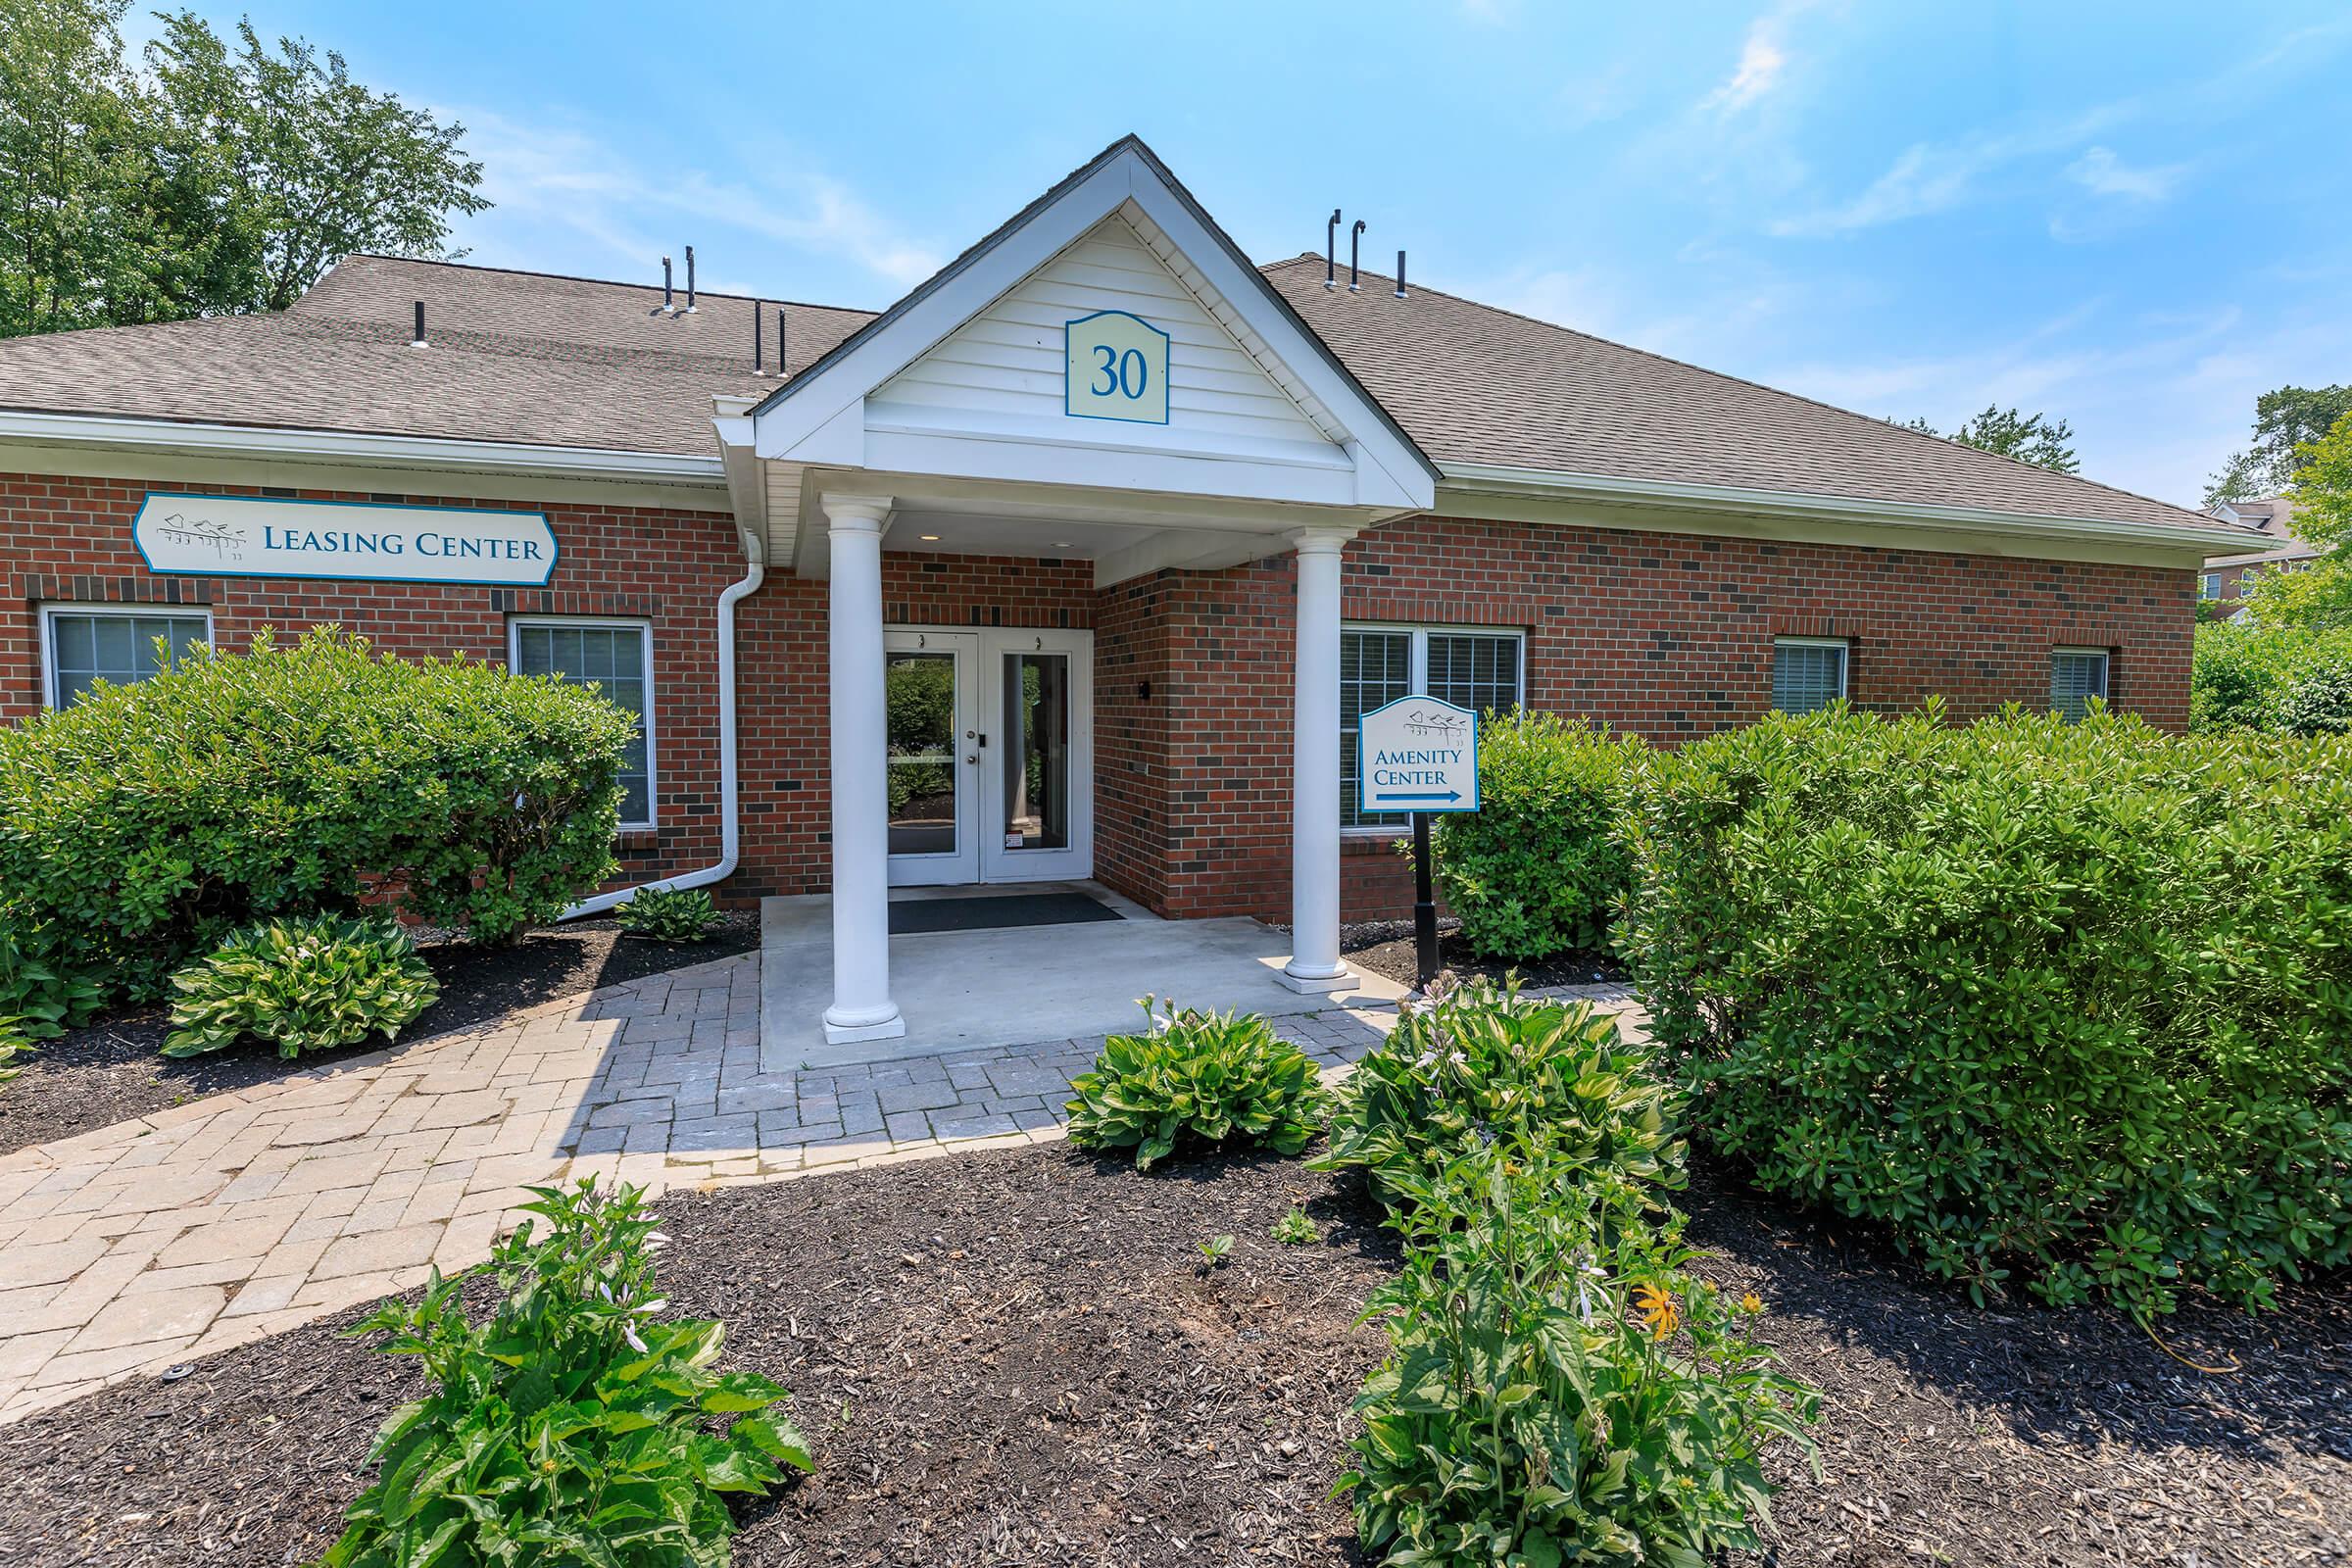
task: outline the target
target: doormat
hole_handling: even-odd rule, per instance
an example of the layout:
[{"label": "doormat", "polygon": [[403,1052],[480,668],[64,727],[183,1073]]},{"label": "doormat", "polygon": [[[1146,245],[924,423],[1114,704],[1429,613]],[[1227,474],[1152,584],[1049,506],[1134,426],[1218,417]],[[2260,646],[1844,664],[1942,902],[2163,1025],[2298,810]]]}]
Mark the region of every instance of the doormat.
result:
[{"label": "doormat", "polygon": [[889,932],[896,935],[1050,925],[1121,919],[1119,912],[1080,893],[1053,893],[892,901],[889,905]]}]

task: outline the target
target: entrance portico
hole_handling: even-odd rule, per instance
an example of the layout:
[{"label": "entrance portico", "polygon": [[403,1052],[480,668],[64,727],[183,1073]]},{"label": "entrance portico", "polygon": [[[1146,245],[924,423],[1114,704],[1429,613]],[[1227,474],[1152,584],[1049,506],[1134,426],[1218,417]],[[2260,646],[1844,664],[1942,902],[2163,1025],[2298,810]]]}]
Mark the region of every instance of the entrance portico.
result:
[{"label": "entrance portico", "polygon": [[[1430,507],[1437,474],[1426,459],[1148,151],[1130,140],[1115,146],[763,401],[723,404],[717,420],[738,515],[762,532],[770,559],[799,576],[826,579],[833,995],[821,1017],[826,1040],[838,1046],[904,1036],[908,1024],[892,996],[887,904],[891,883],[1022,875],[1149,879],[1150,869],[1094,864],[1096,814],[1130,853],[1146,817],[1161,858],[1200,858],[1195,826],[1211,821],[1226,790],[1165,790],[1170,747],[1208,766],[1222,750],[1260,755],[1262,721],[1221,722],[1181,659],[1139,660],[1166,632],[1164,585],[1177,578],[1288,557],[1296,565],[1288,736],[1253,791],[1288,788],[1293,953],[1267,979],[1307,996],[1354,988],[1339,956],[1342,551],[1360,530]],[[927,625],[892,615],[884,601],[885,552],[998,571],[1013,593],[1023,572],[1090,563],[1097,602],[1118,598],[1123,633],[1114,646],[1082,625]],[[1091,693],[1102,688],[1118,710],[1115,767],[1105,775]],[[1128,796],[1106,808],[1097,786],[1112,775]]]}]

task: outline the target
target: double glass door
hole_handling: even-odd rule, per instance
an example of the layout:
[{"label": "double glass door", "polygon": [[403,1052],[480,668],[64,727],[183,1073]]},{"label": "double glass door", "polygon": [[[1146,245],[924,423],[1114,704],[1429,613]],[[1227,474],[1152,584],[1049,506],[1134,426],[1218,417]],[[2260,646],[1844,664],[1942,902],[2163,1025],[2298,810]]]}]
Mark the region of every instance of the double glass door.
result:
[{"label": "double glass door", "polygon": [[912,629],[887,634],[885,682],[890,879],[896,885],[1076,879],[1092,875],[1092,633],[1026,630],[970,631]]}]

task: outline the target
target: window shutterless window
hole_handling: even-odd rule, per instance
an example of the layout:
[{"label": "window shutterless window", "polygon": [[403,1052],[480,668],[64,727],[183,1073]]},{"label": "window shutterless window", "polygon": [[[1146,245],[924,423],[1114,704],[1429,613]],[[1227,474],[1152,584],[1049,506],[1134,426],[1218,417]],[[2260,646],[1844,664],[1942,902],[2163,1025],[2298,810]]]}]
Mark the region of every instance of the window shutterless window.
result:
[{"label": "window shutterless window", "polygon": [[1785,637],[1774,640],[1773,710],[1787,713],[1799,714],[1818,710],[1846,695],[1849,645],[1842,639]]},{"label": "window shutterless window", "polygon": [[1341,819],[1344,828],[1392,826],[1409,822],[1407,813],[1362,812],[1358,808],[1360,716],[1397,699],[1417,694],[1435,697],[1480,712],[1514,710],[1523,701],[1523,634],[1515,630],[1502,631],[1402,626],[1348,626],[1341,634]]},{"label": "window shutterless window", "polygon": [[650,625],[635,621],[518,618],[510,623],[510,668],[522,675],[555,675],[569,684],[596,686],[602,696],[639,720],[619,778],[623,793],[619,826],[638,830],[655,826],[655,714]]},{"label": "window shutterless window", "polygon": [[45,674],[43,700],[56,709],[73,705],[100,679],[119,686],[143,681],[184,657],[194,644],[211,640],[209,612],[169,611],[142,606],[88,606],[51,605],[41,610],[41,635]]},{"label": "window shutterless window", "polygon": [[2051,664],[2051,709],[2073,722],[2084,717],[2088,698],[2104,699],[2108,696],[2110,656],[2106,649],[2060,648],[2053,651]]},{"label": "window shutterless window", "polygon": [[2221,572],[2207,572],[2202,574],[2201,583],[2200,598],[2209,601],[2218,600],[2221,596]]}]

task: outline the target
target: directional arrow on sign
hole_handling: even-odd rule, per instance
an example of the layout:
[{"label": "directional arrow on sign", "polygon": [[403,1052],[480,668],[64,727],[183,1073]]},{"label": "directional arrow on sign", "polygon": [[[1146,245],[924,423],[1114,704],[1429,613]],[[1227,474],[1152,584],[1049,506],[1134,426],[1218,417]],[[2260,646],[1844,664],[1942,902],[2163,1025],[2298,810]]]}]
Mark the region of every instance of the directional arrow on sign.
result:
[{"label": "directional arrow on sign", "polygon": [[1381,794],[1374,798],[1380,804],[1391,804],[1406,802],[1446,801],[1454,802],[1461,799],[1458,791],[1401,794]]}]

